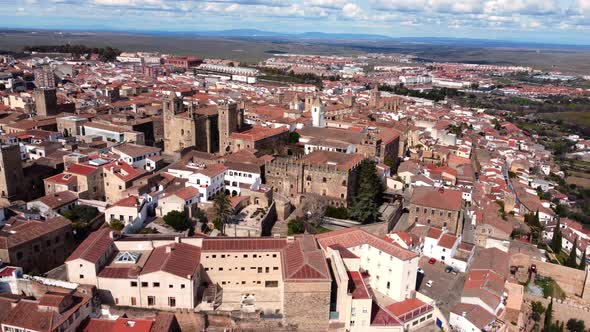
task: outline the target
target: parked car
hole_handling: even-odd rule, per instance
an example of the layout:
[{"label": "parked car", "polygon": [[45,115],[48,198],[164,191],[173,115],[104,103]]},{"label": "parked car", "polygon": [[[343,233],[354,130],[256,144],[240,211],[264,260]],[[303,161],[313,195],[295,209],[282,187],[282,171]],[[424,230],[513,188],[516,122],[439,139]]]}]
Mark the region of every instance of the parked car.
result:
[{"label": "parked car", "polygon": [[428,262],[430,264],[435,264],[437,260],[434,258],[430,258]]},{"label": "parked car", "polygon": [[429,280],[426,282],[426,286],[430,288],[432,287],[433,283],[433,281],[431,280]]},{"label": "parked car", "polygon": [[445,269],[446,274],[447,273],[450,273],[454,271],[453,267],[449,266],[448,265]]}]

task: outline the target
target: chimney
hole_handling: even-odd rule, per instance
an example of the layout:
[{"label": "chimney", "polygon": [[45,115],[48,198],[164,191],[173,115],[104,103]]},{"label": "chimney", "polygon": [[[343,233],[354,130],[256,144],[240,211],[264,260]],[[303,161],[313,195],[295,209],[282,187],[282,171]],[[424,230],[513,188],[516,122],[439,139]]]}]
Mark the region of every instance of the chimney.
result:
[{"label": "chimney", "polygon": [[169,254],[173,251],[173,247],[171,246],[166,246],[165,252],[167,253],[165,254]]},{"label": "chimney", "polygon": [[462,317],[466,317],[466,312],[462,312]]},{"label": "chimney", "polygon": [[174,238],[174,242],[176,243],[180,243],[180,238],[181,237],[177,236]]},{"label": "chimney", "polygon": [[109,237],[112,239],[117,239],[118,235],[115,231],[110,231],[109,233]]}]

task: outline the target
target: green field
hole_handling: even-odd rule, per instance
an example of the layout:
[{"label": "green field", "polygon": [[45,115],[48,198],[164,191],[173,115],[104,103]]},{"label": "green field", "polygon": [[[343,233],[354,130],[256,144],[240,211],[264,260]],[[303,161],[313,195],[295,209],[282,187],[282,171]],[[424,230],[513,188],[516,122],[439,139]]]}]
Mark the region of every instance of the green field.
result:
[{"label": "green field", "polygon": [[590,127],[590,107],[587,112],[566,112],[546,113],[538,114],[536,115],[544,119],[556,120],[560,119],[566,122],[580,126]]}]

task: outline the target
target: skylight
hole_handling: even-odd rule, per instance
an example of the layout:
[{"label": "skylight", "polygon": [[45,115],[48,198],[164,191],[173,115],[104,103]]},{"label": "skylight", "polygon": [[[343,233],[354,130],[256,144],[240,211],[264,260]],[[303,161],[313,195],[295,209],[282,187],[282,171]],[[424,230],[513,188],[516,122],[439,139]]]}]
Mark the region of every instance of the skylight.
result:
[{"label": "skylight", "polygon": [[130,252],[119,252],[115,258],[114,262],[117,263],[136,264],[140,256],[140,253]]}]

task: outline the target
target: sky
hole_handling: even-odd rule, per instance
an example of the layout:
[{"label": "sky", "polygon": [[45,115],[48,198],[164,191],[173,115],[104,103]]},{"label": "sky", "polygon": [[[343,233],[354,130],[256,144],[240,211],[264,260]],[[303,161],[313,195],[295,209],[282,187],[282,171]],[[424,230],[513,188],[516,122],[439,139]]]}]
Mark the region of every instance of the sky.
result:
[{"label": "sky", "polygon": [[192,31],[242,29],[258,29],[267,31],[296,33],[311,32],[380,34],[395,37],[442,37],[488,39],[585,45],[590,45],[590,0],[211,0],[207,1],[185,0],[0,0],[0,28],[28,28],[68,30],[165,31]]}]

